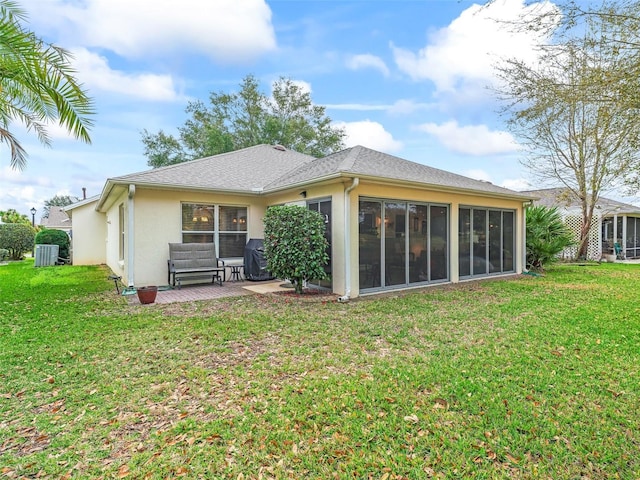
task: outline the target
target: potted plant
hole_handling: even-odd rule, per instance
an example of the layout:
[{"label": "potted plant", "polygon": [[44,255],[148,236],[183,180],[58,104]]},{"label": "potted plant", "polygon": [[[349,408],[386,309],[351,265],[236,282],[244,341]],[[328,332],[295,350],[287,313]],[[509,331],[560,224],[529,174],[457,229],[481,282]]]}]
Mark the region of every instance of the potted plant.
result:
[{"label": "potted plant", "polygon": [[149,304],[154,303],[157,295],[157,291],[158,287],[156,286],[144,286],[136,289],[137,295],[139,300],[141,304]]}]

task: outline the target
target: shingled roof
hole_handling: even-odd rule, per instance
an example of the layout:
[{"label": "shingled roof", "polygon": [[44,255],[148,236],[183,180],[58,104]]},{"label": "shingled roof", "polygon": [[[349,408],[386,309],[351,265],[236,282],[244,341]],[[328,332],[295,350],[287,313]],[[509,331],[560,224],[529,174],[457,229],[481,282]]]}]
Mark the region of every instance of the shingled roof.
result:
[{"label": "shingled roof", "polygon": [[173,165],[109,179],[101,196],[102,203],[114,185],[132,184],[165,188],[178,188],[256,194],[273,192],[334,178],[355,176],[382,181],[393,181],[431,188],[468,191],[474,193],[529,200],[535,198],[528,194],[517,192],[491,184],[427,166],[360,146],[351,147],[323,158],[316,158],[285,149],[279,146],[259,145],[253,147]]},{"label": "shingled roof", "polygon": [[258,145],[252,147],[137,173],[131,174],[110,179],[111,183],[128,183],[140,185],[148,185],[178,187],[240,192],[253,192],[262,190],[264,185],[274,181],[294,169],[315,159],[314,157],[288,150],[278,146]]},{"label": "shingled roof", "polygon": [[[540,198],[534,203],[548,207],[555,207],[572,210],[580,208],[581,204],[577,196],[570,190],[564,187],[552,188],[523,192]],[[602,215],[625,214],[640,215],[640,207],[603,197],[600,197],[596,205]]]},{"label": "shingled roof", "polygon": [[390,155],[361,146],[354,146],[323,158],[314,160],[303,165],[265,186],[265,191],[275,190],[322,179],[338,176],[359,176],[419,184],[429,187],[464,190],[487,194],[488,193],[504,196],[532,199],[536,197],[493,185],[492,183],[473,179]]}]

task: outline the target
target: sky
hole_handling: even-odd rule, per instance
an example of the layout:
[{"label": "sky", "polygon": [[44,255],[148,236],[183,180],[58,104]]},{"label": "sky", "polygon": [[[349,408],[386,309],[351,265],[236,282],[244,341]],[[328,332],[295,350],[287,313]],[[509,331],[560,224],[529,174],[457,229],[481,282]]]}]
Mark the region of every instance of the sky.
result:
[{"label": "sky", "polygon": [[83,186],[89,197],[100,194],[107,178],[148,170],[141,137],[141,131],[175,133],[188,117],[184,111],[189,101],[206,100],[211,92],[236,92],[244,76],[253,74],[267,93],[276,79],[287,76],[309,90],[314,103],[324,106],[329,117],[347,132],[346,146],[361,145],[406,159],[517,190],[540,187],[519,162],[524,153],[506,129],[491,87],[496,85],[494,65],[503,58],[533,56],[534,46],[546,40],[533,32],[515,33],[502,21],[514,19],[528,9],[546,8],[550,5],[521,0],[496,0],[488,6],[463,0],[120,0],[20,0],[20,4],[28,15],[27,27],[45,40],[71,51],[77,76],[96,103],[91,146],[70,138],[59,126],[51,126],[52,147],[43,146],[18,123],[10,126],[29,154],[27,167],[22,171],[10,169],[8,147],[0,146],[0,210],[15,209],[31,218],[30,209],[35,206],[40,217],[45,201],[56,195],[82,196]]}]

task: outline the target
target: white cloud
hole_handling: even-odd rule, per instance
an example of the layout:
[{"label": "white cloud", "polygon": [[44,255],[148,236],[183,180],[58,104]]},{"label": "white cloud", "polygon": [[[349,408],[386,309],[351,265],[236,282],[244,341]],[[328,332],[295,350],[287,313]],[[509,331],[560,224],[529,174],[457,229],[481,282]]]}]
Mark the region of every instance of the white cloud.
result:
[{"label": "white cloud", "polygon": [[389,105],[361,104],[350,103],[348,104],[325,104],[324,107],[328,109],[339,110],[367,111],[384,111],[389,109],[393,106]]},{"label": "white cloud", "polygon": [[271,10],[264,0],[218,0],[206,2],[199,0],[142,0],[85,0],[81,2],[66,0],[25,0],[25,7],[29,10],[30,18],[45,25],[49,31],[56,30],[57,36],[65,39],[66,44],[103,48],[128,58],[157,57],[168,52],[177,53],[198,52],[224,63],[241,63],[276,48],[276,40],[271,18]]},{"label": "white cloud", "polygon": [[530,190],[534,187],[526,180],[522,178],[518,178],[516,179],[507,179],[502,182],[500,186],[513,190],[517,191]]},{"label": "white cloud", "polygon": [[364,111],[385,111],[392,115],[408,115],[417,111],[433,109],[435,105],[431,103],[417,102],[413,100],[402,99],[390,104],[360,104],[356,103],[338,104],[325,104],[324,107],[328,109],[339,110]]},{"label": "white cloud", "polygon": [[106,58],[85,49],[77,49],[73,51],[74,58],[73,63],[78,73],[78,77],[90,91],[95,90],[115,93],[152,101],[172,101],[181,99],[181,95],[176,90],[176,86],[171,76],[146,73],[129,73],[111,69]]},{"label": "white cloud", "polygon": [[420,102],[416,102],[412,100],[401,99],[395,102],[389,109],[389,114],[400,115],[406,115],[411,114],[417,111],[430,109],[435,106],[432,104]]},{"label": "white cloud", "polygon": [[0,181],[2,181],[3,187],[0,191],[0,210],[16,209],[19,213],[25,214],[31,217],[29,212],[30,208],[35,207],[38,211],[41,204],[43,206],[45,198],[41,198],[43,193],[49,191],[52,187],[50,179],[42,176],[32,176],[11,169],[7,166],[0,170]]},{"label": "white cloud", "polygon": [[380,71],[386,78],[390,74],[389,70],[385,63],[380,57],[370,54],[361,54],[357,55],[354,55],[348,58],[346,64],[349,69],[354,70],[358,70],[362,69],[371,68]]},{"label": "white cloud", "polygon": [[513,22],[524,16],[551,10],[556,7],[550,2],[540,2],[527,5],[525,0],[496,0],[488,6],[472,5],[446,27],[433,32],[429,37],[428,44],[417,52],[390,45],[396,62],[400,70],[415,80],[431,80],[440,92],[455,91],[462,86],[469,88],[483,86],[491,83],[494,79],[494,66],[500,59],[516,57],[523,60],[532,60],[536,58],[536,46],[547,42],[547,35],[531,29],[514,29]]},{"label": "white cloud", "polygon": [[427,133],[437,138],[445,147],[454,152],[477,156],[510,153],[519,150],[519,146],[511,134],[503,131],[492,131],[485,125],[463,126],[459,126],[456,121],[450,121],[443,124],[428,123],[420,125],[416,129]]},{"label": "white cloud", "polygon": [[346,146],[349,147],[360,145],[376,150],[387,152],[393,152],[398,151],[403,147],[403,143],[394,139],[391,133],[387,132],[380,123],[368,120],[353,122],[336,122],[334,126],[345,129],[347,135],[345,141]]}]

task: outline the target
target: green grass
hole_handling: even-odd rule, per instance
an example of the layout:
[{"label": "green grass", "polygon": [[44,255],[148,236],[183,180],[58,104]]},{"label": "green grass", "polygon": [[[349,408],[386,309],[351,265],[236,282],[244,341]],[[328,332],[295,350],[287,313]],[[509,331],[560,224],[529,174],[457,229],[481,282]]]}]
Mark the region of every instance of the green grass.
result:
[{"label": "green grass", "polygon": [[298,300],[276,295],[243,297],[172,305],[131,306],[115,293],[107,271],[99,267],[34,267],[29,261],[0,266],[0,474],[10,478],[306,478],[413,479],[432,478],[537,478],[560,479],[640,478],[640,301],[640,265],[557,266],[542,277],[484,281],[367,298],[345,304],[314,299]]}]

